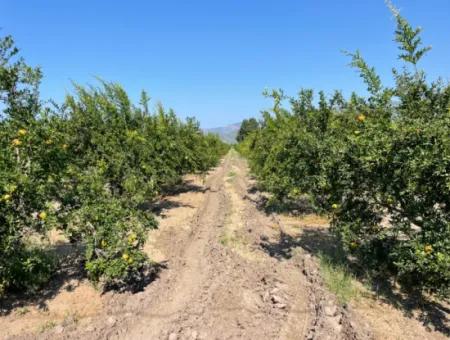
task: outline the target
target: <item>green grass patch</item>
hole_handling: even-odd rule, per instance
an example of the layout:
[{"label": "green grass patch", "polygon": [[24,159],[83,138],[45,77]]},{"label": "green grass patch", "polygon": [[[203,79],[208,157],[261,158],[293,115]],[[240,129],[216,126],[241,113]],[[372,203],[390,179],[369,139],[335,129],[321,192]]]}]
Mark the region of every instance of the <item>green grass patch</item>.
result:
[{"label": "green grass patch", "polygon": [[358,296],[358,290],[354,284],[354,279],[348,268],[345,264],[338,264],[333,261],[328,257],[324,255],[319,255],[320,262],[320,266],[321,274],[325,284],[330,291],[335,294],[337,298],[340,303],[347,303]]},{"label": "green grass patch", "polygon": [[220,236],[219,241],[223,246],[233,246],[238,240],[236,236],[235,236],[233,232],[228,231],[226,232],[225,232]]}]

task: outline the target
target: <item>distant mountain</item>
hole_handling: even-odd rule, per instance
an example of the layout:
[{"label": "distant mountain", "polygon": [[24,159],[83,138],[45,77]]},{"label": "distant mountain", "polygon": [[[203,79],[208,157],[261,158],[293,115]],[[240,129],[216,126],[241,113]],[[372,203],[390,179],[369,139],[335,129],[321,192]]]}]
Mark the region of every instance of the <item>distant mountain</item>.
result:
[{"label": "distant mountain", "polygon": [[224,141],[228,143],[236,143],[236,137],[240,128],[241,124],[241,122],[229,125],[223,127],[219,127],[207,129],[203,130],[207,133],[213,133],[219,135],[220,138]]}]

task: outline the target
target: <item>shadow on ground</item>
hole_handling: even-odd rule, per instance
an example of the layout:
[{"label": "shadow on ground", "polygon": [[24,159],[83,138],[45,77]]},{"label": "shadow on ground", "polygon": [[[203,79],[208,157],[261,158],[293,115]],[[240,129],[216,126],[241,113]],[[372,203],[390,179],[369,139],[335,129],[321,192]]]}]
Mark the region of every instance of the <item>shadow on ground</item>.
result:
[{"label": "shadow on ground", "polygon": [[[32,293],[19,293],[11,292],[4,298],[0,300],[0,316],[6,316],[18,308],[27,307],[35,307],[43,311],[48,310],[48,302],[54,298],[62,291],[70,292],[75,290],[87,277],[84,267],[84,247],[74,244],[65,244],[59,244],[51,248],[50,252],[56,255],[59,260],[59,267],[56,273],[44,287]],[[140,271],[130,282],[126,282],[118,286],[113,285],[104,287],[101,291],[102,294],[112,290],[118,293],[122,293],[127,292],[136,293],[145,289],[145,287],[158,278],[161,271],[167,268],[166,263],[152,263],[144,267]]]},{"label": "shadow on ground", "polygon": [[106,286],[103,290],[103,294],[107,292],[112,291],[119,293],[126,293],[124,292],[137,293],[143,291],[145,287],[154,281],[159,278],[161,270],[168,268],[166,261],[161,263],[152,263],[148,265],[143,267],[136,276],[132,277],[129,282],[118,284],[113,284]]},{"label": "shadow on ground", "polygon": [[177,195],[182,193],[193,192],[199,192],[204,193],[209,190],[209,188],[193,183],[193,180],[185,180],[175,185],[172,185],[166,188],[164,188],[164,195]]},{"label": "shadow on ground", "polygon": [[163,197],[158,200],[150,202],[145,202],[138,207],[141,209],[150,211],[155,214],[162,217],[166,216],[165,212],[172,209],[182,207],[194,208],[191,204],[184,204],[170,198],[172,196],[190,192],[195,193],[204,193],[211,190],[209,189],[211,188],[202,186],[196,184],[191,180],[186,180],[170,188],[170,190],[165,190]]},{"label": "shadow on ground", "polygon": [[[352,276],[370,287],[376,298],[399,309],[406,317],[418,319],[426,328],[431,328],[450,337],[450,309],[447,302],[435,301],[419,292],[410,292],[400,290],[391,279],[380,277],[368,279],[364,269],[346,256],[338,239],[331,234],[328,228],[302,227],[299,235],[293,236],[282,231],[276,243],[265,240],[260,243],[261,248],[271,256],[279,260],[290,259],[295,253],[295,249],[300,248],[319,258],[325,259],[329,263],[337,267],[345,268]],[[294,216],[299,215],[313,213],[313,209],[307,200],[303,199],[295,201],[282,201],[272,200],[261,194],[256,186],[252,186],[248,190],[246,198],[253,202],[259,210],[267,214],[276,213],[287,213]]]},{"label": "shadow on ground", "polygon": [[59,268],[48,284],[34,293],[25,294],[12,292],[2,300],[0,298],[0,317],[9,314],[16,308],[30,306],[34,306],[44,311],[48,309],[47,302],[56,296],[61,289],[68,291],[73,291],[81,282],[86,276],[83,266],[84,260],[84,248],[74,244],[59,244],[51,248],[50,252],[56,255],[59,259]]},{"label": "shadow on ground", "polygon": [[275,213],[284,214],[288,214],[292,216],[300,216],[304,214],[311,214],[317,211],[306,196],[302,196],[295,199],[289,199],[285,198],[281,199],[276,199],[275,197],[268,195],[264,195],[260,192],[258,187],[254,185],[247,189],[247,195],[243,197],[253,202],[259,210],[267,214]]},{"label": "shadow on ground", "polygon": [[172,200],[169,198],[163,198],[162,200],[141,205],[142,210],[143,209],[148,210],[155,214],[159,216],[164,217],[166,216],[165,212],[172,209],[181,207],[185,207],[194,208],[192,205],[188,204],[184,204],[177,201]]},{"label": "shadow on ground", "polygon": [[264,241],[260,243],[263,250],[273,257],[279,260],[290,259],[293,255],[296,248],[300,248],[318,257],[324,258],[333,265],[346,268],[352,276],[369,285],[376,297],[402,311],[405,316],[419,320],[425,327],[433,329],[442,333],[447,336],[450,336],[449,318],[450,310],[443,302],[434,301],[420,293],[401,291],[395,286],[391,280],[384,278],[380,278],[368,280],[361,267],[349,261],[345,255],[337,239],[330,233],[328,229],[322,228],[304,227],[299,236],[292,236],[281,231],[279,240],[275,242]]}]

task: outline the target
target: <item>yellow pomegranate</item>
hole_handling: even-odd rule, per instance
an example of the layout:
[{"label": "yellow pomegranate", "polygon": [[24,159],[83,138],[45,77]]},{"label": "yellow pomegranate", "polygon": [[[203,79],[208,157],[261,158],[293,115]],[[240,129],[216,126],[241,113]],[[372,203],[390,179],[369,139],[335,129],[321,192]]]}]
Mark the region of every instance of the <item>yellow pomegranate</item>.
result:
[{"label": "yellow pomegranate", "polygon": [[427,244],[424,248],[425,253],[428,254],[432,253],[433,249],[433,248],[432,246],[428,244],[428,246]]},{"label": "yellow pomegranate", "polygon": [[19,139],[15,138],[17,139],[13,139],[11,143],[13,144],[11,145],[18,147],[16,146],[20,146],[22,143]]},{"label": "yellow pomegranate", "polygon": [[47,217],[47,213],[44,211],[40,212],[38,215],[39,219],[44,220],[46,220]]},{"label": "yellow pomegranate", "polygon": [[129,257],[130,256],[126,253],[125,252],[122,256],[122,259],[126,261],[128,261]]},{"label": "yellow pomegranate", "polygon": [[134,243],[135,240],[136,242],[136,234],[132,233],[132,234],[128,236],[128,243],[130,244]]},{"label": "yellow pomegranate", "polygon": [[366,116],[363,114],[359,114],[356,118],[357,121],[361,123],[365,121],[366,120]]},{"label": "yellow pomegranate", "polygon": [[5,194],[2,196],[2,200],[7,202],[8,201],[11,199],[11,195],[9,194]]},{"label": "yellow pomegranate", "polygon": [[27,134],[27,130],[25,129],[19,129],[18,131],[18,135],[21,136],[25,136]]},{"label": "yellow pomegranate", "polygon": [[333,204],[332,205],[332,209],[336,210],[337,208],[338,210],[339,205],[335,203]]}]

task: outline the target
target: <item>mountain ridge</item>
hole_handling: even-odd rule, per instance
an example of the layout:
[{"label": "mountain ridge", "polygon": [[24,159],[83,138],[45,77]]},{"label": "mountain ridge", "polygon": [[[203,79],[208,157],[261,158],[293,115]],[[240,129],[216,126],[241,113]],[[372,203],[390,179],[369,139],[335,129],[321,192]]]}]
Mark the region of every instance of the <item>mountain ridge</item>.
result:
[{"label": "mountain ridge", "polygon": [[241,125],[241,121],[237,123],[231,124],[225,126],[212,128],[202,129],[206,133],[210,133],[217,134],[224,142],[229,143],[236,143],[236,138]]}]

